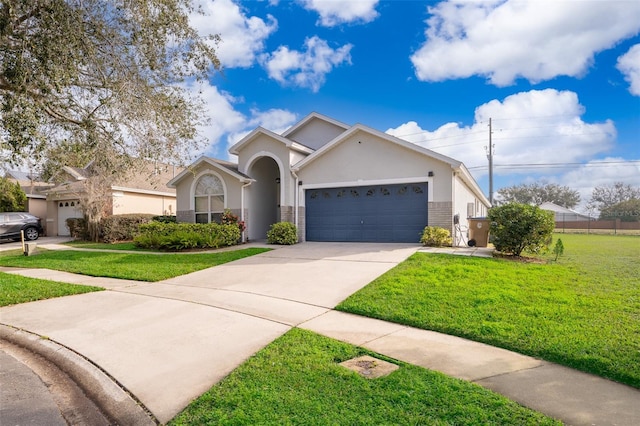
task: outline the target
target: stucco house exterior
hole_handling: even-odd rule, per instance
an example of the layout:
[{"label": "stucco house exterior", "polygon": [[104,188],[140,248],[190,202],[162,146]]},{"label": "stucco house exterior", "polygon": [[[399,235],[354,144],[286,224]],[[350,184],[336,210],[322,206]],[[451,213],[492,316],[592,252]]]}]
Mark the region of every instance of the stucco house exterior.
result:
[{"label": "stucco house exterior", "polygon": [[237,164],[203,156],[169,182],[169,187],[176,189],[177,217],[179,222],[215,222],[225,209],[229,209],[246,223],[245,240],[264,240],[271,224],[282,220],[296,224],[300,241],[418,242],[423,228],[428,225],[447,228],[455,235],[453,215],[458,215],[462,229],[467,226],[467,217],[485,216],[490,204],[467,169],[461,162],[361,124],[350,126],[318,113],[311,113],[280,135],[259,126],[230,148],[230,153],[238,157]]},{"label": "stucco house exterior", "polygon": [[[110,186],[110,201],[105,214],[110,215],[136,213],[142,213],[160,215],[174,215],[176,210],[175,190],[166,186],[168,181],[173,178],[183,169],[172,166],[152,164],[150,163],[146,169],[122,179]],[[46,236],[68,236],[70,232],[66,224],[66,218],[79,218],[83,216],[81,205],[85,190],[84,183],[91,173],[90,164],[83,168],[64,166],[55,178],[60,183],[44,191],[46,198]]]}]

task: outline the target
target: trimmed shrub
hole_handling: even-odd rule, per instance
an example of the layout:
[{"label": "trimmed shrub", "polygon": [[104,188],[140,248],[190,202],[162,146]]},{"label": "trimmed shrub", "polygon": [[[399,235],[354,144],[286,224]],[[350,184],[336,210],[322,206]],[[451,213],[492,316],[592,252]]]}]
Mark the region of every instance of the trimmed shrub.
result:
[{"label": "trimmed shrub", "polygon": [[131,241],[138,232],[138,229],[141,224],[151,222],[154,216],[150,214],[123,214],[119,215],[114,215],[103,218],[100,223],[101,231],[101,240],[106,243],[112,243],[122,241]]},{"label": "trimmed shrub", "polygon": [[68,218],[65,222],[70,231],[70,236],[75,239],[82,240],[84,241],[89,239],[88,227],[87,222],[84,218]]},{"label": "trimmed shrub", "polygon": [[424,228],[420,241],[424,247],[425,246],[436,247],[451,246],[452,242],[450,231],[446,229],[439,227],[428,226]]},{"label": "trimmed shrub", "polygon": [[289,222],[279,222],[271,225],[269,230],[267,233],[267,242],[271,244],[290,245],[298,243],[297,228],[293,223]]},{"label": "trimmed shrub", "polygon": [[240,231],[237,225],[229,225],[213,223],[209,224],[179,223],[166,223],[153,221],[139,226],[139,232],[134,239],[134,243],[140,247],[171,251],[176,251],[188,249],[216,248],[235,245],[240,238]]},{"label": "trimmed shrub", "polygon": [[174,215],[158,215],[160,216],[155,216],[151,219],[154,221],[166,223],[177,223],[177,217]]},{"label": "trimmed shrub", "polygon": [[233,214],[230,209],[225,209],[221,217],[221,223],[224,224],[233,224],[239,227],[241,233],[245,231],[246,227],[244,221],[240,221],[237,215]]},{"label": "trimmed shrub", "polygon": [[517,203],[510,203],[490,209],[488,216],[491,222],[490,231],[493,236],[493,244],[499,252],[520,256],[524,250],[534,253],[537,253],[548,248],[552,240],[552,235],[555,225],[554,213],[543,210],[536,206]]}]

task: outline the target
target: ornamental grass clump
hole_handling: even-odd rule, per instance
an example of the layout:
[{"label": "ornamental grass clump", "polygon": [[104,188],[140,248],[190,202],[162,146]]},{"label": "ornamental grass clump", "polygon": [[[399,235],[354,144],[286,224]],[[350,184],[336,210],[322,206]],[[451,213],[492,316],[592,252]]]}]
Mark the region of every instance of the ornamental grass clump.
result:
[{"label": "ornamental grass clump", "polygon": [[423,246],[438,247],[451,246],[452,242],[450,231],[440,227],[428,226],[424,228],[420,241]]}]

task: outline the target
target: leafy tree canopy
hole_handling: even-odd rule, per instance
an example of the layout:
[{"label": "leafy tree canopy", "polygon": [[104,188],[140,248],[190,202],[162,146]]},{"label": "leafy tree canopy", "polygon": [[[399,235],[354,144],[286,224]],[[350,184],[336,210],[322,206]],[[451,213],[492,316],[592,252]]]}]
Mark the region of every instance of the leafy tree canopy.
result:
[{"label": "leafy tree canopy", "polygon": [[605,208],[600,211],[600,220],[612,220],[619,219],[624,222],[640,222],[640,198],[633,198],[626,201],[621,202]]},{"label": "leafy tree canopy", "polygon": [[634,187],[628,184],[625,185],[623,182],[615,182],[613,185],[607,185],[597,186],[593,189],[591,198],[588,203],[588,207],[602,211],[606,210],[611,207],[620,203],[634,199],[640,199],[640,187]]},{"label": "leafy tree canopy", "polygon": [[189,14],[197,12],[192,0],[3,0],[0,4],[0,134],[0,160],[15,164],[29,157],[38,156],[61,141],[70,140],[79,144],[97,160],[116,154],[143,159],[182,160],[200,143],[196,127],[206,121],[201,102],[188,95],[186,85],[206,78],[211,71],[220,68],[214,49],[218,37],[202,39],[189,24]]},{"label": "leafy tree canopy", "polygon": [[577,190],[573,190],[568,187],[552,183],[543,182],[516,185],[504,188],[498,190],[499,200],[495,203],[499,205],[507,203],[517,203],[535,205],[540,205],[545,202],[550,202],[568,208],[574,208],[580,201],[580,196]]},{"label": "leafy tree canopy", "polygon": [[27,198],[25,193],[17,182],[14,182],[3,176],[0,180],[0,212],[5,212],[24,211]]}]

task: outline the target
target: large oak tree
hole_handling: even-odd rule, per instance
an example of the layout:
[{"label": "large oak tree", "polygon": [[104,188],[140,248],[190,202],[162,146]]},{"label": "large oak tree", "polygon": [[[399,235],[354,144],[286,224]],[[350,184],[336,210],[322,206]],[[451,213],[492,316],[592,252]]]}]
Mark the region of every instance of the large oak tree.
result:
[{"label": "large oak tree", "polygon": [[202,39],[189,24],[189,14],[195,12],[190,0],[4,0],[0,5],[0,81],[2,136],[2,150],[6,160],[15,161],[31,155],[37,155],[61,140],[70,139],[84,143],[87,150],[102,149],[140,158],[172,158],[189,151],[197,140],[196,127],[205,117],[196,100],[190,98],[184,84],[188,81],[207,78],[211,70],[220,67],[213,47],[216,40]]},{"label": "large oak tree", "polygon": [[187,86],[203,80],[220,67],[215,51],[217,37],[202,38],[190,24],[189,15],[198,12],[192,0],[3,0],[0,5],[0,162],[16,165],[28,160],[40,164],[40,158],[64,143],[80,146],[92,161],[101,181],[119,177],[132,170],[136,160],[147,160],[180,163],[202,147],[204,139],[199,137],[197,128],[206,121],[206,112],[198,98],[191,96]]}]

